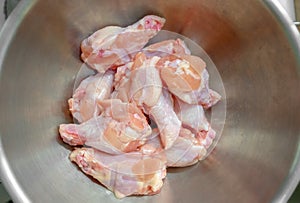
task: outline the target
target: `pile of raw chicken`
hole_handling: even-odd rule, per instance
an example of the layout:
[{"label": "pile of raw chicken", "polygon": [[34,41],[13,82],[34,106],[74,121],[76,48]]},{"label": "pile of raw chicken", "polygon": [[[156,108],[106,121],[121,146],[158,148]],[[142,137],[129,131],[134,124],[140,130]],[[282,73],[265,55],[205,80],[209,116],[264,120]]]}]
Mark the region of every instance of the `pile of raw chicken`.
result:
[{"label": "pile of raw chicken", "polygon": [[132,195],[150,195],[158,193],[162,187],[167,167],[182,167],[192,165],[204,158],[215,136],[215,132],[205,117],[205,110],[217,103],[220,99],[220,95],[208,87],[208,75],[205,62],[197,56],[193,56],[183,41],[179,39],[162,41],[144,48],[149,40],[157,34],[165,23],[165,19],[152,15],[148,15],[128,27],[109,26],[97,31],[81,42],[81,58],[90,68],[97,70],[95,74],[84,79],[74,92],[72,97],[68,101],[70,110],[73,116],[77,120],[77,124],[60,124],[59,131],[63,141],[72,146],[78,146],[70,155],[70,159],[78,165],[83,172],[93,177],[110,190],[119,198]]}]

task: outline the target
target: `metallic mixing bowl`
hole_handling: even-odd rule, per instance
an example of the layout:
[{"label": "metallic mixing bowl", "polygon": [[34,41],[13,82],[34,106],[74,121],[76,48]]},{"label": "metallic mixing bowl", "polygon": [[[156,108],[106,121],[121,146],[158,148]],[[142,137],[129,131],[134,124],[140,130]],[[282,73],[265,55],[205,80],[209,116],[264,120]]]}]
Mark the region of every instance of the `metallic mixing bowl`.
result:
[{"label": "metallic mixing bowl", "polygon": [[[293,191],[300,177],[299,149],[300,125],[300,48],[299,35],[294,25],[276,2],[271,0],[225,0],[187,0],[183,1],[171,0],[131,0],[91,0],[87,1],[77,0],[23,0],[9,18],[2,31],[0,39],[0,97],[0,146],[1,178],[15,202],[188,202],[285,202]],[[168,19],[164,29],[185,35],[200,45],[212,59],[218,70],[223,81],[226,94],[227,111],[223,134],[216,148],[206,160],[192,167],[170,170],[161,191],[158,195],[145,197],[130,197],[119,200],[98,183],[85,175],[67,159],[71,148],[62,143],[58,135],[58,124],[72,122],[66,101],[72,94],[74,79],[82,63],[79,58],[81,40],[96,30],[106,25],[117,24],[123,26],[133,23],[146,14],[158,14]]]}]

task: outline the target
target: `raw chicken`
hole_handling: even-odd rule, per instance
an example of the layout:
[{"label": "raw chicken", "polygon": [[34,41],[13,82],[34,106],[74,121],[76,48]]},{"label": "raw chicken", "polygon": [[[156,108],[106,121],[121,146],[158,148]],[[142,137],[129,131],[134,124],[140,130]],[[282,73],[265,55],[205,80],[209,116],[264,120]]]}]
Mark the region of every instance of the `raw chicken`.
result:
[{"label": "raw chicken", "polygon": [[196,163],[200,160],[204,158],[207,152],[205,147],[199,141],[196,137],[190,130],[183,128],[181,128],[180,133],[180,135],[175,142],[171,148],[166,150],[165,153],[167,160],[167,166],[170,167],[183,167],[192,165]]},{"label": "raw chicken", "polygon": [[135,64],[132,62],[130,62],[122,66],[118,67],[118,68],[115,75],[114,81],[113,85],[114,83],[114,88],[117,89],[118,89],[124,85],[124,83],[126,83],[130,78],[130,76],[133,64]]},{"label": "raw chicken", "polygon": [[175,102],[174,109],[178,117],[182,122],[182,124],[192,129],[196,132],[203,130],[208,131],[210,125],[207,120],[205,116],[205,113],[202,106],[197,104],[188,104],[184,102],[177,98],[174,99]]},{"label": "raw chicken", "polygon": [[81,47],[82,52],[81,56],[82,60],[88,64],[92,68],[96,70],[101,73],[104,73],[107,69],[117,67],[125,64],[130,61],[130,59],[148,43],[148,41],[160,31],[165,22],[165,19],[157,16],[152,15],[148,15],[141,19],[137,22],[125,28],[123,28],[116,26],[112,26],[106,27],[97,31],[89,37],[82,42]]},{"label": "raw chicken", "polygon": [[155,105],[158,101],[162,91],[162,82],[160,78],[159,72],[155,67],[160,58],[155,56],[150,58],[146,58],[145,54],[140,52],[136,55],[132,69],[131,73],[130,78],[131,83],[130,84],[129,97],[130,101],[134,101],[140,106],[146,105],[147,107],[151,107]]},{"label": "raw chicken", "polygon": [[141,110],[137,107],[135,103],[125,103],[118,99],[111,99],[107,100],[99,101],[98,104],[102,110],[104,108],[103,115],[107,117],[111,117],[116,120],[120,122],[126,122],[133,125],[130,127],[138,127],[135,129],[139,130],[143,130],[148,127],[148,124],[145,116]]},{"label": "raw chicken", "polygon": [[129,102],[130,100],[128,94],[129,96],[130,84],[130,79],[131,71],[133,64],[133,62],[130,62],[122,66],[118,67],[117,71],[115,75],[114,84],[114,88],[115,88],[111,95],[111,98],[114,99],[119,99],[124,102]]},{"label": "raw chicken", "polygon": [[189,130],[185,128],[181,128],[179,136],[174,143],[168,150],[164,150],[159,136],[148,139],[145,145],[140,148],[140,152],[147,155],[155,154],[159,154],[161,158],[164,157],[167,161],[167,167],[183,167],[192,165],[203,159],[207,153],[206,149],[193,133]]},{"label": "raw chicken", "polygon": [[188,104],[184,102],[179,99],[175,99],[175,106],[174,108],[177,115],[183,126],[187,127],[193,131],[193,133],[195,133],[197,138],[205,148],[209,148],[212,143],[216,133],[215,132],[211,127],[210,123],[207,120],[202,106],[198,104]]},{"label": "raw chicken", "polygon": [[161,94],[162,88],[162,82],[160,78],[159,72],[156,68],[156,64],[160,58],[155,56],[153,57],[147,58],[145,54],[139,51],[135,56],[133,61],[118,68],[117,71],[114,83],[116,88],[112,94],[112,98],[120,99],[124,102],[135,102],[138,106],[143,107],[143,105],[150,107],[156,104]]},{"label": "raw chicken", "polygon": [[157,16],[149,15],[130,26],[123,28],[116,26],[109,26],[95,32],[81,43],[81,58],[92,68],[98,71],[98,73],[83,80],[69,101],[70,111],[81,124],[60,124],[59,132],[64,142],[72,146],[84,146],[74,150],[70,155],[70,160],[76,163],[83,172],[93,177],[110,190],[119,198],[132,195],[152,195],[159,192],[163,184],[167,167],[181,167],[193,165],[207,156],[207,150],[212,144],[216,134],[205,116],[204,109],[210,108],[220,100],[220,95],[209,88],[208,81],[209,77],[205,63],[201,58],[192,55],[185,43],[181,39],[161,41],[144,48],[148,41],[157,34],[165,23],[165,19]]},{"label": "raw chicken", "polygon": [[151,136],[148,137],[146,143],[140,147],[139,147],[138,151],[142,153],[143,154],[147,155],[156,154],[160,154],[163,158],[164,156],[164,151],[163,146],[161,142],[161,139],[159,135],[159,131],[158,128],[154,128],[153,127]]},{"label": "raw chicken", "polygon": [[[215,105],[221,98],[220,94],[213,90],[209,88],[208,79],[209,81],[209,75],[206,69],[204,69],[201,75],[201,81],[202,79],[201,85],[198,89],[193,91],[186,94],[184,93],[180,93],[178,94],[180,99],[185,98],[185,101],[188,103],[196,103],[200,104],[206,109],[207,109]],[[193,99],[196,97],[196,100]]]},{"label": "raw chicken", "polygon": [[162,93],[159,98],[158,102],[152,107],[147,110],[149,113],[150,117],[154,120],[158,127],[162,144],[166,150],[172,146],[179,135],[180,130],[181,126],[181,122],[174,111],[173,106],[173,101],[171,97],[171,96],[167,90],[163,89]]},{"label": "raw chicken", "polygon": [[143,50],[143,54],[144,53],[149,57],[157,56],[164,57],[171,55],[186,55],[186,54],[190,55],[191,53],[184,42],[180,39],[172,40],[174,39],[170,40],[167,40],[152,44],[147,47],[146,46]]},{"label": "raw chicken", "polygon": [[97,101],[106,99],[110,98],[113,86],[114,72],[112,71],[108,71],[103,74],[99,73],[95,75],[88,77],[82,81],[78,87],[74,92],[73,96],[68,101],[69,105],[69,109],[75,119],[80,123],[88,120],[94,116],[98,115],[101,113],[97,105]]},{"label": "raw chicken", "polygon": [[80,149],[75,149],[70,155],[70,159],[78,165],[84,173],[90,175],[96,179],[115,194],[116,197],[121,198],[132,195],[152,195],[159,192],[163,184],[163,180],[166,176],[166,161],[157,155],[146,155],[136,152],[118,155],[112,155],[95,150],[91,148],[82,148]]},{"label": "raw chicken", "polygon": [[110,100],[102,102],[103,113],[100,116],[94,117],[87,121],[80,124],[60,124],[59,131],[63,141],[73,146],[82,145],[90,146],[102,151],[113,154],[118,154],[135,150],[140,146],[145,143],[146,139],[151,133],[151,128],[148,123],[146,118],[140,109],[133,104],[124,103],[119,100]]},{"label": "raw chicken", "polygon": [[183,55],[179,56],[169,55],[171,56],[162,57],[158,64],[162,80],[164,81],[170,92],[171,92],[179,98],[185,102],[189,104],[195,104],[200,103],[205,109],[209,108],[215,104],[219,101],[221,96],[216,92],[210,89],[209,90],[208,81],[209,76],[207,70],[205,69],[206,65],[204,61],[200,58],[196,56],[188,55]]},{"label": "raw chicken", "polygon": [[196,90],[200,87],[201,83],[201,77],[200,75],[204,68],[205,68],[205,64],[199,57],[199,62],[203,62],[203,63],[195,65],[190,63],[188,59],[198,59],[198,56],[197,58],[193,56],[189,55],[185,55],[177,56],[173,55],[169,55],[165,57],[162,57],[158,64],[158,65],[162,79],[166,84],[169,90],[174,94],[175,91],[182,92],[187,92],[191,91]]}]

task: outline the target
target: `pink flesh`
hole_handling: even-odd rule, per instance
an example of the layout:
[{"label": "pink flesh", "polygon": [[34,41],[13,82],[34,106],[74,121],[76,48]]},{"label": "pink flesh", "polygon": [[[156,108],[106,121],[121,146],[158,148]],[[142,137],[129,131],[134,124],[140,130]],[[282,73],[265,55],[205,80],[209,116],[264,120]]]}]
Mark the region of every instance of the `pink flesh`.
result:
[{"label": "pink flesh", "polygon": [[142,63],[134,66],[135,69],[131,71],[130,78],[130,88],[128,97],[135,102],[140,106],[146,105],[148,107],[154,106],[157,102],[161,94],[162,90],[162,84],[159,73],[155,66],[157,62],[159,59],[159,57],[152,57],[148,59],[145,60],[141,59],[143,57],[145,57],[142,53],[140,58],[137,58],[136,61],[142,60]]},{"label": "pink flesh", "polygon": [[184,102],[179,99],[176,99],[175,106],[175,110],[179,119],[182,121],[183,126],[184,126],[192,130],[197,136],[197,138],[206,149],[209,148],[212,143],[214,138],[215,138],[215,132],[211,127],[210,123],[207,121],[203,108],[200,104],[188,104]]},{"label": "pink flesh", "polygon": [[175,111],[178,117],[182,122],[182,124],[192,129],[196,132],[204,130],[204,131],[208,131],[210,125],[207,120],[202,106],[197,104],[188,104],[175,97]]},{"label": "pink flesh", "polygon": [[146,154],[160,154],[161,157],[165,157],[167,161],[167,167],[183,167],[195,164],[200,160],[204,158],[206,154],[206,148],[198,138],[189,129],[181,128],[179,136],[174,143],[170,148],[165,150],[162,145],[160,137],[158,136],[151,139],[147,140],[146,144],[140,148],[141,153]]},{"label": "pink flesh", "polygon": [[107,69],[120,66],[130,61],[133,56],[145,46],[152,37],[156,35],[157,33],[165,23],[165,19],[161,18],[157,16],[150,15],[146,16],[137,22],[125,28],[117,29],[119,28],[114,28],[105,33],[100,30],[83,41],[81,45],[82,54],[81,56],[83,61],[87,63],[90,67],[96,70],[101,73],[105,72]]},{"label": "pink flesh", "polygon": [[[165,23],[165,19],[150,15],[127,27],[109,26],[97,31],[82,42],[81,47],[82,52],[81,59],[100,73],[83,80],[69,101],[70,110],[74,116],[81,124],[61,124],[59,130],[62,140],[72,146],[78,146],[82,145],[92,147],[88,148],[84,147],[76,149],[70,154],[70,159],[78,165],[84,173],[92,176],[115,194],[119,198],[132,195],[152,195],[159,192],[163,184],[163,180],[166,176],[166,167],[182,167],[191,165],[196,163],[204,158],[215,137],[215,132],[205,117],[204,109],[209,108],[220,100],[220,95],[208,87],[208,73],[205,67],[205,62],[198,57],[192,56],[190,51],[181,39],[168,40],[153,44],[143,49],[150,39],[157,34]],[[181,57],[195,66],[195,71],[201,75],[201,83],[199,87],[200,75],[197,79],[197,86],[187,91],[181,84],[181,89],[164,88],[168,85],[165,78],[161,79],[161,66],[159,62],[162,57],[171,55]],[[152,130],[147,121],[149,117],[154,120],[158,127]]]},{"label": "pink flesh", "polygon": [[[76,163],[81,168],[83,172],[93,177],[103,184],[107,188],[115,193],[116,197],[121,198],[132,195],[151,195],[159,192],[164,182],[162,182],[166,175],[166,162],[162,160],[154,155],[150,156],[143,155],[140,153],[131,153],[119,155],[111,155],[89,148],[81,148],[73,151],[70,155],[70,159]],[[152,165],[150,169],[148,163]]]},{"label": "pink flesh", "polygon": [[157,103],[153,107],[149,108],[149,114],[153,119],[157,125],[159,130],[162,143],[165,149],[172,147],[172,146],[179,135],[179,132],[181,127],[181,123],[173,109],[173,103],[171,97],[167,90],[163,90]]},{"label": "pink flesh", "polygon": [[88,120],[95,115],[100,114],[100,110],[97,106],[97,101],[107,99],[110,97],[112,90],[114,76],[114,72],[108,70],[104,75],[99,73],[95,75],[88,77],[82,81],[78,87],[74,92],[73,97],[69,101],[70,110],[74,118],[80,123]]},{"label": "pink flesh", "polygon": [[180,39],[175,39],[177,40],[167,40],[163,41],[153,44],[149,45],[149,46],[144,48],[143,51],[148,57],[158,56],[162,57],[170,55],[178,55],[191,54],[190,50],[189,50],[184,42]]},{"label": "pink flesh", "polygon": [[167,166],[170,167],[183,167],[195,164],[196,163],[200,160],[206,155],[206,151],[204,146],[198,142],[193,133],[186,129],[181,129],[180,134],[180,135],[171,148],[165,151],[166,156],[167,160]]},{"label": "pink flesh", "polygon": [[130,89],[130,79],[131,71],[133,64],[133,62],[130,62],[126,64],[120,67],[119,66],[115,75],[114,85],[114,89],[115,88],[111,96],[112,99],[119,99],[124,102],[129,102],[129,98],[128,96]]},{"label": "pink flesh", "polygon": [[[128,126],[127,122],[119,122],[109,117],[98,116],[80,124],[64,124],[60,125],[59,131],[61,136],[65,142],[71,145],[85,145],[90,146],[102,151],[113,154],[118,154],[132,150],[135,150],[144,143],[144,139],[151,134],[151,129],[149,125],[145,126],[145,129],[141,131],[137,131]],[[115,126],[114,129],[121,136],[117,138],[113,138],[113,140],[119,140],[118,142],[120,143],[117,148],[110,141],[107,136],[114,136],[113,134],[109,135],[104,133],[109,129],[110,126]]]},{"label": "pink flesh", "polygon": [[188,92],[184,92],[177,89],[169,89],[170,91],[180,99],[185,102],[189,104],[200,104],[206,109],[207,109],[214,105],[220,100],[221,96],[216,92],[210,89],[208,83],[209,76],[207,71],[205,68],[202,72],[201,77],[201,83],[200,87],[196,90]]}]

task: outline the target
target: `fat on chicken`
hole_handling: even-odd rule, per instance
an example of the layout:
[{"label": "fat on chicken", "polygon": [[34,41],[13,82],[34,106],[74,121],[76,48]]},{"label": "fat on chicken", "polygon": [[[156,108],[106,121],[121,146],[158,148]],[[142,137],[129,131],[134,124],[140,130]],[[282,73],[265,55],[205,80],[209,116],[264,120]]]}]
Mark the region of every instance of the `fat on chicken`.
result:
[{"label": "fat on chicken", "polygon": [[109,100],[101,102],[103,113],[99,116],[94,117],[87,121],[80,124],[61,124],[59,127],[60,136],[62,137],[63,141],[72,146],[84,145],[89,146],[108,153],[115,154],[119,154],[136,150],[140,146],[145,143],[146,139],[151,133],[151,128],[148,123],[146,118],[140,109],[132,103],[124,103],[119,100]]},{"label": "fat on chicken", "polygon": [[[192,165],[205,158],[207,152],[205,147],[197,137],[197,136],[188,129],[182,127],[178,137],[174,143],[170,148],[165,150],[162,145],[161,140],[159,136],[154,136],[150,139],[148,139],[144,145],[140,147],[140,152],[147,155],[158,154],[162,157],[167,160],[167,167],[183,167]],[[159,131],[154,129],[153,131]]]},{"label": "fat on chicken", "polygon": [[159,67],[161,77],[167,87],[168,87],[169,91],[183,101],[189,104],[200,104],[206,109],[207,109],[214,105],[220,100],[221,96],[216,92],[210,89],[208,83],[209,75],[206,69],[205,70],[206,64],[200,57],[191,55],[180,55],[182,56],[168,55],[170,56],[162,57],[158,64],[158,69]]},{"label": "fat on chicken", "polygon": [[197,138],[202,144],[206,149],[210,147],[216,135],[215,131],[212,129],[211,124],[207,121],[203,107],[199,104],[188,104],[175,97],[175,102],[174,109],[179,119],[182,123],[182,125],[190,129],[195,134]]},{"label": "fat on chicken", "polygon": [[147,57],[151,57],[155,56],[164,57],[171,55],[190,55],[191,53],[184,41],[178,38],[179,39],[173,40],[175,39],[167,40],[163,41],[152,44],[144,48],[143,51]]},{"label": "fat on chicken", "polygon": [[88,64],[92,68],[96,70],[101,73],[104,73],[107,69],[111,68],[115,68],[124,64],[130,62],[131,58],[147,44],[149,40],[157,34],[161,29],[165,23],[165,19],[154,15],[147,15],[135,23],[127,27],[123,28],[116,26],[109,26],[99,30],[94,33],[86,39],[82,41],[81,45],[81,49],[82,53],[81,56],[82,60]]},{"label": "fat on chicken", "polygon": [[90,148],[78,148],[71,152],[70,156],[70,160],[76,163],[84,173],[91,176],[96,179],[107,188],[113,192],[117,198],[121,198],[133,195],[152,195],[158,193],[163,185],[163,180],[166,176],[166,163],[165,159],[156,154],[146,155],[138,152],[134,152],[118,155],[112,155]]},{"label": "fat on chicken", "polygon": [[75,119],[80,123],[88,120],[94,116],[92,115],[98,115],[101,113],[99,108],[97,106],[97,101],[99,101],[110,98],[111,93],[113,88],[114,72],[112,71],[108,71],[103,74],[99,73],[88,77],[84,79],[76,89],[73,94],[72,98],[68,99],[69,109]]},{"label": "fat on chicken", "polygon": [[157,125],[159,131],[162,144],[165,149],[172,147],[172,146],[176,140],[178,138],[181,126],[181,122],[178,118],[173,108],[173,101],[171,95],[167,90],[163,89],[158,101],[155,105],[147,109],[149,113],[149,115]]},{"label": "fat on chicken", "polygon": [[144,104],[147,107],[151,107],[155,105],[158,101],[162,91],[162,83],[159,72],[156,68],[156,64],[159,60],[161,58],[156,56],[147,58],[145,54],[140,51],[136,56],[133,64],[130,76],[130,88],[128,92],[128,98],[133,101],[143,108]]}]

